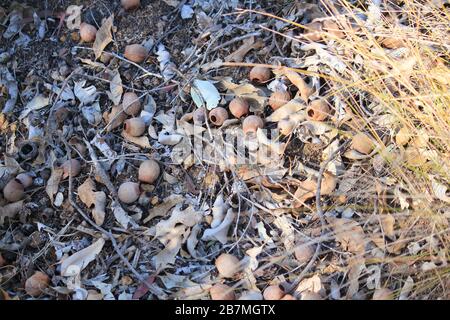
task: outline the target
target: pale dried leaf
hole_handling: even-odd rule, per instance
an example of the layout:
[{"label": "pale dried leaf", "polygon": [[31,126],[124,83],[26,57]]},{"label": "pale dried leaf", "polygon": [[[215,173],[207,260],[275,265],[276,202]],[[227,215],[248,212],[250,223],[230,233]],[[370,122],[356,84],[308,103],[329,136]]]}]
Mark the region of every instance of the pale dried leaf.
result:
[{"label": "pale dried leaf", "polygon": [[365,250],[366,241],[364,232],[361,226],[356,222],[352,220],[348,219],[341,218],[341,219],[331,217],[327,219],[333,227],[335,235],[336,240],[340,243],[343,249],[356,254],[362,254]]},{"label": "pale dried leaf", "polygon": [[21,113],[19,117],[20,120],[23,120],[31,111],[38,110],[49,105],[49,98],[41,94],[37,94],[30,102],[29,101],[25,108]]},{"label": "pale dried leaf", "polygon": [[112,101],[114,105],[119,105],[120,103],[123,92],[122,82],[119,71],[115,70],[110,73],[114,76],[113,77],[110,83],[110,91],[107,91],[108,96],[111,101]]},{"label": "pale dried leaf", "polygon": [[106,213],[105,211],[106,201],[106,195],[103,191],[97,192],[95,190],[95,184],[93,180],[88,177],[85,182],[77,188],[79,199],[89,208],[94,204],[94,208],[92,211],[93,218],[97,225],[102,225],[104,221]]},{"label": "pale dried leaf", "polygon": [[91,245],[81,250],[65,259],[61,263],[61,276],[75,276],[81,273],[81,272],[90,262],[94,260],[101,251],[106,241],[102,238],[100,238]]}]

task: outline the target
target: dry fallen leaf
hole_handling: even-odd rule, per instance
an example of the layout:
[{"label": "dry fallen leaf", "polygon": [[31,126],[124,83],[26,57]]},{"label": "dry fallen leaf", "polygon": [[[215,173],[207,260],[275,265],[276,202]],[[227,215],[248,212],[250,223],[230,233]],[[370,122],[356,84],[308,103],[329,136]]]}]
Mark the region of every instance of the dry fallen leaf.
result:
[{"label": "dry fallen leaf", "polygon": [[309,97],[313,94],[314,90],[314,89],[305,82],[301,76],[301,75],[294,71],[288,68],[284,67],[280,67],[278,70],[274,70],[275,73],[279,73],[287,77],[292,84],[296,86],[299,90],[301,98],[305,101],[307,101]]},{"label": "dry fallen leaf", "polygon": [[260,48],[264,45],[263,41],[259,38],[256,42],[254,37],[250,37],[250,38],[245,39],[240,47],[235,51],[226,57],[225,56],[225,61],[230,62],[228,61],[241,62],[243,61],[246,54],[251,50]]},{"label": "dry fallen leaf", "polygon": [[24,200],[12,203],[2,206],[0,206],[0,226],[3,226],[5,218],[9,218],[9,219],[13,218],[19,213],[23,206],[23,201]]},{"label": "dry fallen leaf", "polygon": [[45,190],[51,201],[52,204],[54,200],[53,196],[58,192],[59,184],[64,172],[63,168],[53,167],[52,170],[51,175],[47,183]]},{"label": "dry fallen leaf", "polygon": [[122,135],[127,141],[139,146],[139,147],[144,148],[151,148],[150,142],[147,136],[134,137],[134,136],[129,135],[126,131],[122,131]]},{"label": "dry fallen leaf", "polygon": [[184,200],[184,196],[174,194],[169,196],[163,200],[163,202],[159,205],[149,210],[149,216],[145,218],[143,222],[146,223],[150,221],[152,219],[159,216],[165,216],[170,209]]},{"label": "dry fallen leaf", "polygon": [[81,201],[89,208],[94,204],[94,208],[92,211],[93,218],[97,225],[102,225],[104,221],[106,213],[105,214],[106,199],[106,195],[103,191],[95,192],[95,184],[93,180],[88,177],[83,184],[78,187],[78,195]]},{"label": "dry fallen leaf", "polygon": [[217,227],[208,229],[205,230],[201,239],[205,241],[214,239],[219,241],[220,243],[225,244],[228,242],[228,231],[230,227],[234,220],[235,214],[232,208],[230,208],[227,212],[224,219],[223,220]]},{"label": "dry fallen leaf", "polygon": [[114,15],[109,16],[105,21],[98,30],[96,34],[96,37],[93,46],[95,57],[97,59],[100,57],[104,49],[112,40],[112,36],[111,31],[113,24],[114,19]]},{"label": "dry fallen leaf", "polygon": [[89,246],[68,257],[61,262],[61,276],[75,276],[81,273],[81,272],[90,262],[94,260],[101,251],[106,241],[102,238],[100,238]]}]

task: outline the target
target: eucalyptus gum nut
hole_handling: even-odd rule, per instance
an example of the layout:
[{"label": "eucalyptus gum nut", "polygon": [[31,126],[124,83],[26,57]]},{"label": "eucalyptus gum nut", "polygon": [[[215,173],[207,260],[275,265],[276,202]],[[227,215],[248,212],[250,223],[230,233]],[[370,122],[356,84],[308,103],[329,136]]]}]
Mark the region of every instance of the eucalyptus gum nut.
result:
[{"label": "eucalyptus gum nut", "polygon": [[252,132],[252,133],[256,133],[257,129],[260,128],[262,129],[264,125],[264,124],[263,120],[259,117],[254,115],[250,115],[244,119],[242,126],[243,127],[243,131],[245,135]]},{"label": "eucalyptus gum nut", "polygon": [[223,124],[225,120],[229,119],[228,118],[228,114],[227,110],[221,107],[217,107],[217,108],[212,109],[209,114],[209,118],[212,123],[217,126],[219,126]]},{"label": "eucalyptus gum nut", "polygon": [[239,118],[249,113],[249,106],[248,102],[244,99],[239,97],[236,98],[235,98],[230,102],[229,107],[230,112],[234,117]]}]

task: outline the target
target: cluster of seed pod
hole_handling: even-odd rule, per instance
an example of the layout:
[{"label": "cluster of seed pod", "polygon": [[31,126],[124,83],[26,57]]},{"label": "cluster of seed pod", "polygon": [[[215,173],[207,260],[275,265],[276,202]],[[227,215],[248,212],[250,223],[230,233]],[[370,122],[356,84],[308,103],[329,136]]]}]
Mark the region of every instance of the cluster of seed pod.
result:
[{"label": "cluster of seed pod", "polygon": [[[156,181],[160,174],[161,170],[159,165],[157,161],[153,160],[146,160],[141,163],[138,172],[138,179],[140,182],[150,184]],[[119,200],[126,204],[130,204],[136,201],[139,197],[141,193],[139,183],[135,182],[128,181],[121,184],[118,190],[118,194]]]}]

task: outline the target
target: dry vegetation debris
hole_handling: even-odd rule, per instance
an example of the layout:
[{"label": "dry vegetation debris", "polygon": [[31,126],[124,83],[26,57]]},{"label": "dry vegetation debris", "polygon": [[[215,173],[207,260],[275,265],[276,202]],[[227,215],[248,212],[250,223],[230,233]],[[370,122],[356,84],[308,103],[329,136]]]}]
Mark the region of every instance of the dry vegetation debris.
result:
[{"label": "dry vegetation debris", "polygon": [[449,165],[450,125],[449,116],[448,3],[444,1],[290,1],[219,1],[213,0],[167,1],[8,1],[0,7],[0,191],[0,299],[218,299],[223,300],[412,299],[447,299],[449,294]]}]

